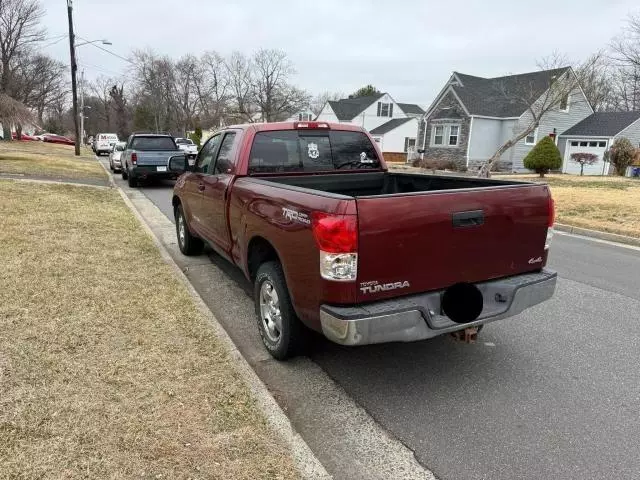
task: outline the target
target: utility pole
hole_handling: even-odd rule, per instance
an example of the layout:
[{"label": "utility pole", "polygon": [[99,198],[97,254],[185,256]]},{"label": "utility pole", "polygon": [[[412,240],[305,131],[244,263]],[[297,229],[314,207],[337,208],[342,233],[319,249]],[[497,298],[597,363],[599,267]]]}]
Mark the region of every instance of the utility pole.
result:
[{"label": "utility pole", "polygon": [[67,0],[69,32],[70,52],[70,59],[72,82],[73,115],[74,119],[75,137],[75,155],[80,156],[80,137],[79,126],[78,109],[77,86],[76,76],[77,68],[75,49],[75,38],[73,28],[73,8],[72,4],[73,0]]},{"label": "utility pole", "polygon": [[84,93],[85,81],[84,72],[84,68],[81,73],[80,88],[80,132],[81,144],[84,144],[85,135],[84,124],[85,116]]}]

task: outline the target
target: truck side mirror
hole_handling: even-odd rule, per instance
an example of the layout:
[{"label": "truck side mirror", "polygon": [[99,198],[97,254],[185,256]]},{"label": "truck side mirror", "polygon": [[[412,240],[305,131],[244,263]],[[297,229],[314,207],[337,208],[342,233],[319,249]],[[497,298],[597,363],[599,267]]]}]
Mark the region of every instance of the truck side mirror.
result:
[{"label": "truck side mirror", "polygon": [[189,166],[186,155],[178,155],[170,157],[168,165],[169,171],[177,173],[183,173],[189,169]]}]

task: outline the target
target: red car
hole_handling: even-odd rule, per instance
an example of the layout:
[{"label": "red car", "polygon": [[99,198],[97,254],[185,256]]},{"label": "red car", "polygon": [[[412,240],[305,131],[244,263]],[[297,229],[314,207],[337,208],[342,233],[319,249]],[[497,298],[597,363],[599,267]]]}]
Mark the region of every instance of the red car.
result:
[{"label": "red car", "polygon": [[557,274],[545,268],[555,212],[549,188],[542,184],[463,177],[455,177],[389,172],[377,145],[366,131],[353,125],[318,122],[252,124],[227,127],[213,135],[201,149],[192,168],[184,158],[171,157],[168,169],[181,175],[175,185],[173,199],[179,249],[186,255],[199,254],[205,242],[223,257],[239,267],[253,284],[258,326],[264,345],[274,358],[283,359],[302,350],[308,328],[320,332],[334,342],[345,345],[415,341],[462,330],[473,336],[483,324],[513,316],[553,296]]},{"label": "red car", "polygon": [[[37,139],[36,137],[24,134],[22,134],[20,140],[25,141],[37,141]],[[17,139],[17,135],[14,131],[12,134],[12,139],[15,140]]]},{"label": "red car", "polygon": [[43,141],[48,143],[52,143],[68,145],[75,145],[74,141],[66,137],[58,135],[52,134],[48,134],[43,137]]}]

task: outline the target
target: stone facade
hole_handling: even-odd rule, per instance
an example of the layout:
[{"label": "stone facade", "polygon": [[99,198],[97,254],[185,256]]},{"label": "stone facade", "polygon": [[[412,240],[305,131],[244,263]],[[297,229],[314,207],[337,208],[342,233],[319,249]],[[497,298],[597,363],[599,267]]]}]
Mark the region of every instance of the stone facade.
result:
[{"label": "stone facade", "polygon": [[[511,173],[513,170],[513,163],[508,160],[501,160],[494,165],[493,172],[506,172]],[[478,171],[481,166],[485,163],[485,160],[469,160],[468,171],[470,172],[474,172]]]},{"label": "stone facade", "polygon": [[[465,168],[467,165],[467,156],[468,138],[470,127],[470,117],[466,113],[453,94],[449,92],[442,99],[427,119],[426,128],[426,143],[425,140],[425,121],[420,122],[417,141],[420,149],[425,149],[423,159],[429,159],[451,161],[455,162],[459,168]],[[438,125],[443,124],[447,125],[452,124],[460,125],[459,137],[457,146],[447,146],[437,147],[431,146],[432,133],[434,125]],[[445,144],[449,138],[444,138]]]}]

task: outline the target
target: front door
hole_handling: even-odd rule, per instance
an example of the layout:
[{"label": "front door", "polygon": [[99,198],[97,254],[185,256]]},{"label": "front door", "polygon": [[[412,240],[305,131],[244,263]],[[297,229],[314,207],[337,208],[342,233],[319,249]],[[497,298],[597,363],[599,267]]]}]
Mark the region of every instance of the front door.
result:
[{"label": "front door", "polygon": [[227,221],[227,210],[229,186],[232,180],[235,167],[236,141],[239,136],[234,130],[225,133],[212,166],[212,174],[203,180],[205,186],[202,203],[202,208],[207,228],[206,235],[223,251],[229,255],[231,247],[231,241]]},{"label": "front door", "polygon": [[205,189],[205,181],[209,176],[213,161],[217,152],[221,137],[220,133],[210,138],[201,149],[197,157],[193,172],[191,172],[185,182],[184,193],[186,210],[185,214],[189,217],[191,227],[199,236],[206,236],[206,219],[203,210],[203,193]]}]

